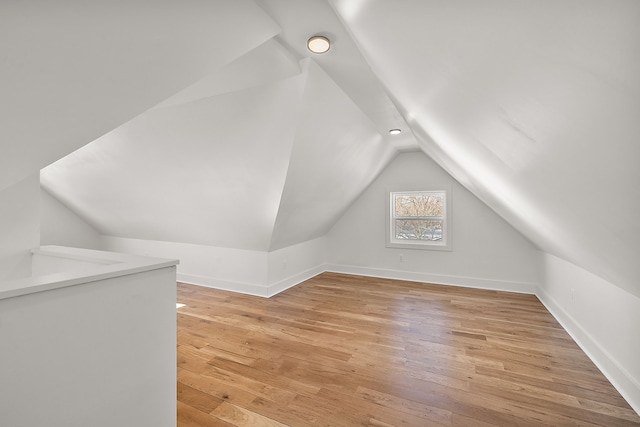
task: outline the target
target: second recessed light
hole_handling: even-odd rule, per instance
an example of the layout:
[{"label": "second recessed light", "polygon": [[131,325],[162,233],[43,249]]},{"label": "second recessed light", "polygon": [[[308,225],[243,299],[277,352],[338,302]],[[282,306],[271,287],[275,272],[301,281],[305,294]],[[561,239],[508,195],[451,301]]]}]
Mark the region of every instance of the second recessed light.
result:
[{"label": "second recessed light", "polygon": [[317,54],[321,54],[327,52],[330,48],[330,41],[326,36],[315,35],[308,39],[307,46],[310,51]]}]

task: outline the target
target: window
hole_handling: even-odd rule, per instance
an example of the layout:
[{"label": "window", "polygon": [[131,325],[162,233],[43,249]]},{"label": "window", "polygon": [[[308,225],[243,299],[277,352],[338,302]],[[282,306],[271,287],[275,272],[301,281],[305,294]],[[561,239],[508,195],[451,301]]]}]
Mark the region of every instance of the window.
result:
[{"label": "window", "polygon": [[388,231],[388,247],[445,250],[451,250],[447,200],[447,190],[437,191],[416,191],[390,192]]}]

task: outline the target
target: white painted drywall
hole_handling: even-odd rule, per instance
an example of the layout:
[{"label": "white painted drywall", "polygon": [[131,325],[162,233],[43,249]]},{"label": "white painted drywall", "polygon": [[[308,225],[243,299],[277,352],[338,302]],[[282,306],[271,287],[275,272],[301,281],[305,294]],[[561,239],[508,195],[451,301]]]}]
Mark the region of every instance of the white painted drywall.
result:
[{"label": "white painted drywall", "polygon": [[0,333],[2,350],[0,354],[0,425],[15,427],[47,426],[52,427],[111,427],[115,426],[166,427],[176,426],[175,376],[176,372],[175,340],[176,335],[175,294],[175,268],[171,266],[154,270],[14,297],[0,300]]},{"label": "white painted drywall", "polygon": [[640,298],[566,261],[549,254],[543,254],[544,276],[539,287],[538,296],[543,303],[620,392],[636,411],[640,413]]},{"label": "white painted drywall", "polygon": [[29,276],[31,272],[31,262],[30,249],[40,246],[40,201],[39,174],[35,173],[26,179],[0,191],[0,281]]},{"label": "white painted drywall", "polygon": [[422,149],[465,186],[543,250],[567,260],[640,297],[640,216],[639,167],[640,95],[640,2],[633,0],[572,0],[553,2],[487,0],[483,1],[372,1],[330,0],[368,61],[416,135]]},{"label": "white painted drywall", "polygon": [[[302,71],[285,59],[268,74],[272,78],[264,81],[255,77],[256,62],[265,56],[261,48],[259,56],[254,52],[197,85],[204,93],[188,89],[160,107],[151,110],[44,169],[41,174],[42,187],[93,225],[101,234],[150,241],[169,241],[253,251],[272,251],[318,238],[324,235],[346,208],[392,158],[394,150],[377,131],[373,123],[317,64],[309,59],[302,61]],[[267,52],[279,52],[272,45]]]},{"label": "white painted drywall", "polygon": [[268,84],[148,111],[130,122],[44,169],[41,174],[43,187],[81,216],[90,220],[102,234],[142,240],[182,242],[206,246],[233,248],[252,251],[266,251],[269,246],[289,163],[296,123],[289,118],[295,115],[300,102],[301,76],[295,76],[277,80]]},{"label": "white painted drywall", "polygon": [[0,4],[0,16],[2,64],[0,68],[0,138],[3,154],[0,158],[0,189],[12,184],[111,130],[263,43],[281,30],[256,3],[250,0],[224,1],[197,0],[85,2],[73,0],[64,0],[53,2],[39,0],[31,1],[3,0]]},{"label": "white painted drywall", "polygon": [[100,233],[74,212],[69,209],[52,196],[46,190],[41,189],[40,196],[41,208],[40,213],[41,217],[40,226],[40,245],[54,245],[93,249],[102,249]]},{"label": "white painted drywall", "polygon": [[[539,280],[540,258],[538,250],[524,237],[456,181],[426,155],[420,152],[400,153],[362,195],[356,201],[330,231],[327,236],[327,262],[329,270],[393,278],[533,293]],[[452,251],[386,248],[385,227],[388,191],[415,190],[435,190],[450,187],[452,191],[450,200],[453,218],[450,228],[453,238]]]},{"label": "white painted drywall", "polygon": [[191,244],[184,243],[123,238],[110,236],[103,236],[102,241],[106,250],[139,255],[163,258],[180,259],[177,276],[178,281],[227,290],[262,296],[268,296],[266,282],[268,261],[266,252]]},{"label": "white painted drywall", "polygon": [[319,65],[310,59],[302,62],[305,73],[305,84],[297,119],[294,141],[286,174],[286,180],[280,196],[278,211],[269,246],[269,251],[283,248],[323,236],[343,213],[345,209],[388,163],[395,153],[393,149],[376,130],[373,123]]},{"label": "white painted drywall", "polygon": [[326,242],[325,236],[277,250],[268,253],[268,275],[269,297],[288,288],[296,285],[324,271]]},{"label": "white painted drywall", "polygon": [[260,296],[268,297],[297,284],[323,271],[325,242],[323,237],[271,252],[246,250],[182,243],[132,239],[109,236],[102,236],[102,243],[106,250],[139,255],[181,260],[177,272],[178,281],[220,289]]}]

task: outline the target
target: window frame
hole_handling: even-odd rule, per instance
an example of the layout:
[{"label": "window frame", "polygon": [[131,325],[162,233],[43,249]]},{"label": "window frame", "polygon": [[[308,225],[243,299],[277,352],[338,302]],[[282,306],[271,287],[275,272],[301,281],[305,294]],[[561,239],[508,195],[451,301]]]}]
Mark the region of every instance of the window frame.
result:
[{"label": "window frame", "polygon": [[[452,193],[451,188],[447,186],[443,187],[438,188],[414,190],[387,190],[386,239],[386,247],[393,248],[428,250],[452,251],[452,233],[451,229],[452,205],[451,199]],[[395,238],[395,221],[396,219],[394,207],[394,195],[424,194],[427,193],[443,193],[444,197],[443,216],[442,215],[443,226],[442,241],[415,240],[401,240]],[[415,217],[419,219],[424,217]]]}]

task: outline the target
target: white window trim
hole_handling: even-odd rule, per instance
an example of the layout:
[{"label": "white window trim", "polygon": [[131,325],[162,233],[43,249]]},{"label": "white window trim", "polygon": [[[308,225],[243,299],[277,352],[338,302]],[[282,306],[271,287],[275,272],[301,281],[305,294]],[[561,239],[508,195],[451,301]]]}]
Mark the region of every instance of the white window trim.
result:
[{"label": "white window trim", "polygon": [[[452,251],[452,192],[450,186],[442,186],[438,188],[422,188],[417,190],[413,189],[409,190],[405,189],[394,190],[389,188],[386,192],[387,198],[386,221],[386,247],[393,248],[428,250]],[[393,219],[393,203],[392,198],[394,193],[415,193],[424,192],[441,192],[445,193],[445,200],[443,236],[443,240],[438,242],[421,240],[409,241],[399,241],[394,238],[394,229],[391,223]]]}]

